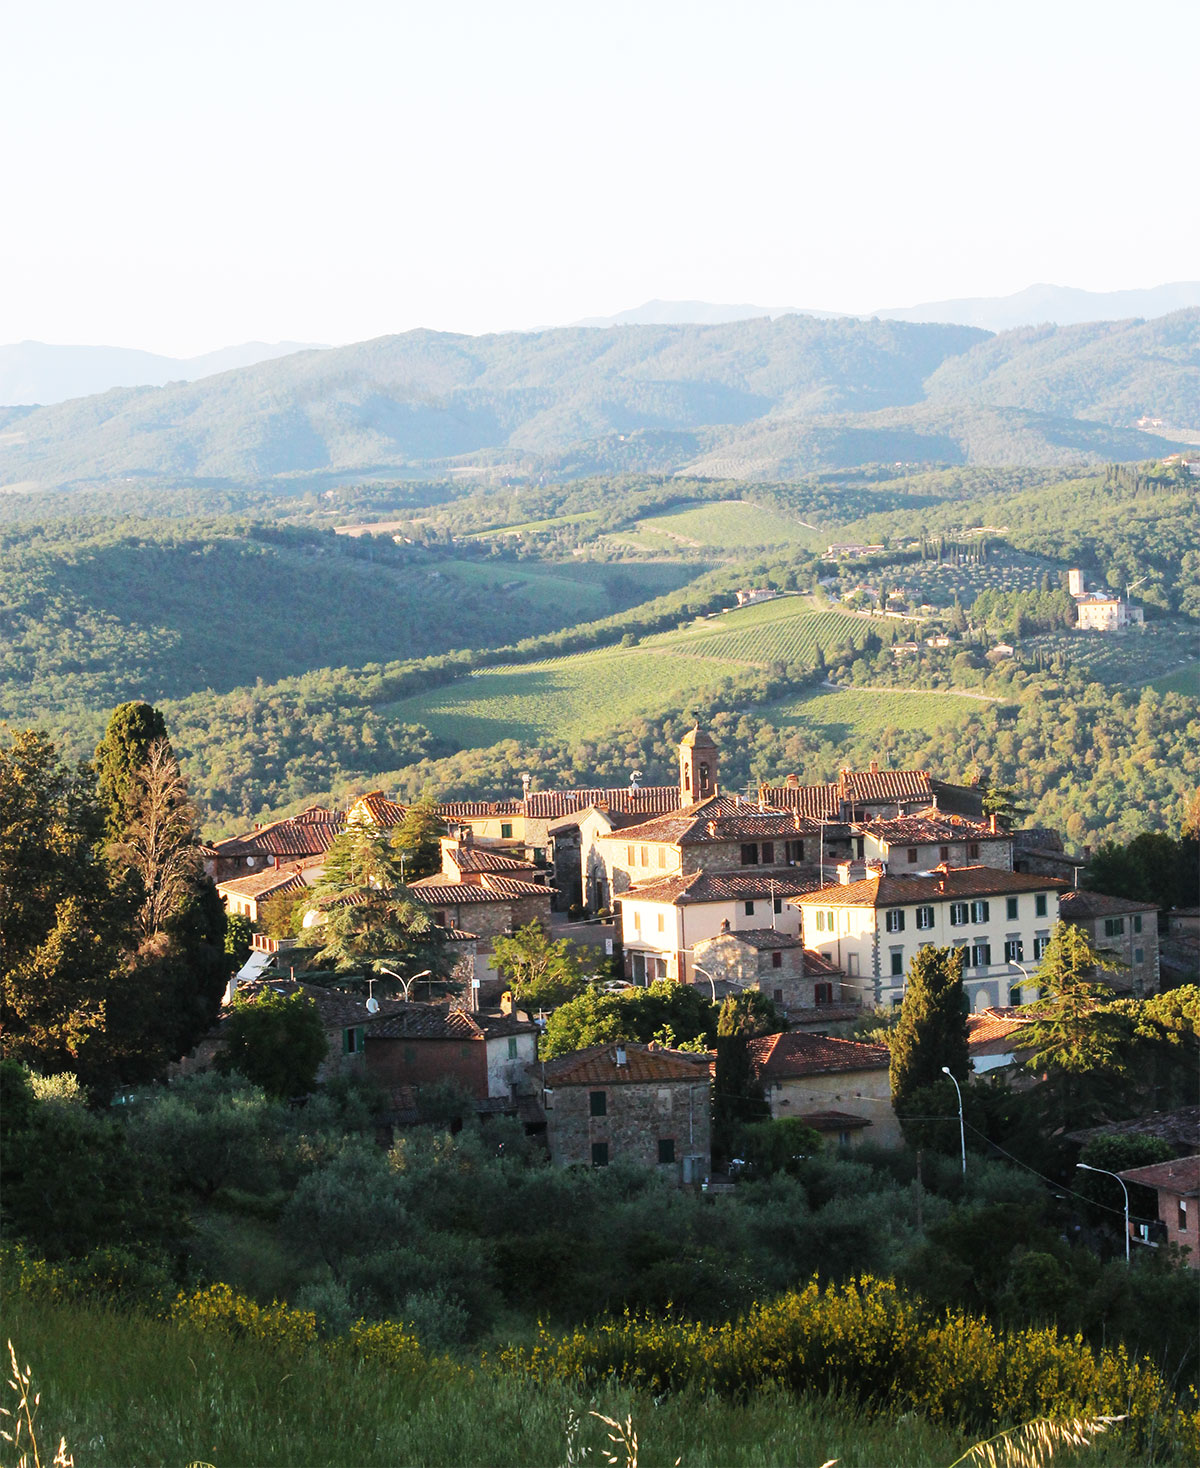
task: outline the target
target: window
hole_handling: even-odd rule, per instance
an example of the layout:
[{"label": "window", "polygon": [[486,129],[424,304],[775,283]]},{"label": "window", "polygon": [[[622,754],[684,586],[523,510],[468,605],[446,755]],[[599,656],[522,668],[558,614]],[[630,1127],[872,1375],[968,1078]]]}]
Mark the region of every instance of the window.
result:
[{"label": "window", "polygon": [[590,1091],[589,1097],[590,1115],[594,1117],[607,1116],[607,1094],[604,1090]]},{"label": "window", "polygon": [[942,862],[948,862],[950,857],[950,848],[944,845],[939,847],[939,860]]},{"label": "window", "polygon": [[828,1005],[833,1003],[833,985],[827,981],[814,984],[814,1004],[819,1005]]},{"label": "window", "polygon": [[627,846],[626,851],[626,856],[627,866],[633,867],[636,863],[635,854],[635,848],[632,846]]},{"label": "window", "polygon": [[756,843],[742,843],[741,848],[741,863],[743,866],[758,865],[758,848]]},{"label": "window", "polygon": [[641,925],[641,910],[635,907],[633,910],[633,926],[635,930],[640,933]]},{"label": "window", "polygon": [[976,941],[971,947],[971,964],[976,968],[989,966],[991,962],[991,955],[990,944],[985,941]]},{"label": "window", "polygon": [[661,846],[657,848],[657,860],[659,868],[665,868],[667,863],[667,856],[666,849]]},{"label": "window", "polygon": [[775,859],[774,852],[774,841],[762,842],[761,851],[761,859],[763,864],[768,865],[773,864]]},{"label": "window", "polygon": [[657,930],[661,933],[665,931],[665,918],[663,914],[659,913],[657,916]]},{"label": "window", "polygon": [[989,904],[986,900],[976,900],[971,903],[971,920],[975,923],[988,922],[990,910]]},{"label": "window", "polygon": [[647,848],[643,845],[640,849],[640,865],[644,867],[649,865],[648,858]]},{"label": "window", "polygon": [[1134,961],[1139,964],[1143,963],[1145,954],[1143,948],[1136,948],[1134,951]]},{"label": "window", "polygon": [[773,899],[773,912],[776,914],[781,914],[783,902],[781,897],[777,897]]},{"label": "window", "polygon": [[659,1138],[658,1143],[658,1161],[659,1165],[671,1164],[675,1163],[675,1138]]},{"label": "window", "polygon": [[606,1167],[609,1163],[609,1148],[607,1142],[592,1142],[591,1147],[591,1159],[593,1167]]},{"label": "window", "polygon": [[1018,919],[1018,899],[1015,897],[1010,897],[1006,899],[1006,920],[1012,921]]},{"label": "window", "polygon": [[535,864],[540,865],[544,864],[545,860],[545,848],[541,847],[535,847],[533,855]]},{"label": "window", "polygon": [[949,919],[951,926],[963,926],[969,921],[969,909],[966,903],[958,902],[950,904],[950,915]]},{"label": "window", "polygon": [[776,989],[773,991],[774,1003],[781,1005],[784,1003],[784,994],[782,989]]},{"label": "window", "polygon": [[918,848],[911,847],[907,849],[906,857],[909,864],[915,864],[918,860]]},{"label": "window", "polygon": [[1023,941],[1018,937],[1006,939],[1004,948],[1005,961],[1010,963],[1014,961],[1019,962],[1023,961]]},{"label": "window", "polygon": [[343,1048],[345,1054],[356,1054],[362,1051],[364,1043],[364,1032],[362,1028],[352,1027],[344,1030],[343,1035],[344,1039]]},{"label": "window", "polygon": [[785,843],[786,860],[790,863],[801,862],[805,861],[805,844],[803,840],[796,840]]},{"label": "window", "polygon": [[976,842],[968,842],[967,853],[969,859],[978,859],[980,855],[980,845]]},{"label": "window", "polygon": [[839,1148],[848,1148],[851,1143],[851,1134],[847,1131],[842,1131],[837,1134],[837,1140]]},{"label": "window", "polygon": [[1133,931],[1136,934],[1140,934],[1143,930],[1143,919],[1141,914],[1135,914],[1132,919]]},{"label": "window", "polygon": [[1123,917],[1111,917],[1104,920],[1104,929],[1106,938],[1121,935],[1125,932],[1125,923]]},{"label": "window", "polygon": [[1039,917],[1043,917],[1047,915],[1047,898],[1046,894],[1040,893],[1035,895],[1035,915]]},{"label": "window", "polygon": [[753,901],[746,901],[744,904],[744,912],[746,916],[753,916],[755,911],[755,905]]},{"label": "window", "polygon": [[501,839],[510,839],[513,834],[513,827],[511,822],[501,822]]},{"label": "window", "polygon": [[899,949],[892,949],[890,957],[891,961],[890,966],[890,972],[893,977],[902,977],[904,972],[903,954],[903,950]]},{"label": "window", "polygon": [[1188,1221],[1187,1200],[1182,1198],[1178,1200],[1178,1231],[1184,1234],[1188,1228]]},{"label": "window", "polygon": [[825,932],[825,914],[823,910],[818,910],[815,915],[816,930],[819,932]]},{"label": "window", "polygon": [[903,909],[893,909],[887,911],[885,915],[886,932],[902,932],[905,928],[905,914]]},{"label": "window", "polygon": [[518,1059],[518,1041],[516,1036],[509,1036],[507,1044],[508,1059],[513,1060]]},{"label": "window", "polygon": [[916,909],[916,927],[920,930],[931,930],[934,926],[934,910],[932,906],[921,906]]},{"label": "window", "polygon": [[1049,936],[1045,934],[1040,934],[1035,937],[1033,947],[1033,956],[1035,961],[1040,960],[1045,953],[1049,945]]},{"label": "window", "polygon": [[782,952],[778,951],[773,951],[771,957],[771,964],[773,968],[778,969],[782,968]]}]

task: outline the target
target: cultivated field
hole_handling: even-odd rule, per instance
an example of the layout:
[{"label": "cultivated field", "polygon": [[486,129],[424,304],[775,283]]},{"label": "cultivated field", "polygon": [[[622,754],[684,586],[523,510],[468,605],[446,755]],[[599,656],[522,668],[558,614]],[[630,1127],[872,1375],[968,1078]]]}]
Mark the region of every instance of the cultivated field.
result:
[{"label": "cultivated field", "polygon": [[821,542],[821,535],[800,521],[740,500],[701,504],[686,509],[639,519],[633,527],[606,538],[613,541],[659,552],[680,548],[721,553],[772,548],[785,545],[814,546]]},{"label": "cultivated field", "polygon": [[926,691],[848,688],[805,694],[765,710],[765,715],[775,726],[804,728],[821,740],[852,745],[864,741],[875,743],[890,729],[899,732],[911,730],[934,731],[940,727],[957,725],[986,705],[981,700],[964,695]]},{"label": "cultivated field", "polygon": [[552,611],[561,614],[560,625],[592,621],[684,586],[704,569],[693,562],[668,561],[612,564],[594,562],[476,561],[463,559],[441,562],[426,575],[436,580],[458,584],[465,596],[481,594],[493,597],[506,608],[524,605],[539,611]]},{"label": "cultivated field", "polygon": [[788,596],[704,620],[688,630],[646,639],[647,645],[672,646],[691,655],[738,660],[763,666],[776,661],[791,665],[811,664],[819,646],[827,650],[842,644],[861,645],[872,628],[866,620],[835,610],[817,610],[808,597]]},{"label": "cultivated field", "polygon": [[1027,658],[1031,651],[1040,650],[1048,660],[1060,655],[1068,665],[1096,681],[1114,686],[1136,687],[1151,681],[1166,692],[1162,680],[1177,679],[1181,681],[1171,684],[1172,691],[1197,692],[1196,624],[1183,619],[1162,618],[1122,633],[1082,632],[1066,631],[1040,635],[1023,641],[1020,654]]}]

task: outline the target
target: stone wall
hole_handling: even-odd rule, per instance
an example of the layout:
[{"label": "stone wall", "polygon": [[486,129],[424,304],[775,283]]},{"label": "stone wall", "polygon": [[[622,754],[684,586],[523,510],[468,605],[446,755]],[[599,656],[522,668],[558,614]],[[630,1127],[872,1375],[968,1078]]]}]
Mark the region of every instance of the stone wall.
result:
[{"label": "stone wall", "polygon": [[445,1039],[408,1039],[373,1036],[368,1031],[365,1047],[367,1073],[385,1087],[424,1086],[452,1078],[478,1100],[488,1097],[486,1045],[482,1037],[469,1040]]},{"label": "stone wall", "polygon": [[[562,1085],[552,1088],[545,1098],[550,1154],[555,1165],[593,1164],[593,1143],[607,1144],[609,1164],[622,1161],[656,1169],[679,1182],[684,1180],[684,1157],[701,1155],[700,1177],[709,1172],[710,1140],[710,1100],[707,1068],[698,1062],[696,1079],[631,1084],[617,1081],[606,1086]],[[591,1116],[591,1092],[605,1092],[607,1115]],[[674,1143],[674,1163],[658,1162],[660,1140]]]},{"label": "stone wall", "polygon": [[902,1133],[891,1103],[889,1074],[887,1069],[880,1069],[801,1077],[767,1085],[766,1094],[772,1117],[802,1117],[805,1112],[838,1111],[868,1119],[873,1125],[850,1132],[850,1146],[866,1143],[889,1146],[903,1145]]}]

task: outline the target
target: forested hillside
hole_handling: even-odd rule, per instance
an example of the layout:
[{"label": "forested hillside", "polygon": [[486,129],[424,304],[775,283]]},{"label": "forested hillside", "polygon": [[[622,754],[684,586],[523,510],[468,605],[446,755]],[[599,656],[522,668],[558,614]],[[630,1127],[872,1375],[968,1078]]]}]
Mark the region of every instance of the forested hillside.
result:
[{"label": "forested hillside", "polygon": [[[627,326],[471,337],[422,330],[330,350],[303,352],[192,383],[121,390],[37,410],[0,410],[0,484],[29,490],[137,480],[186,486],[198,482],[327,486],[358,477],[429,474],[468,465],[500,478],[554,473],[670,472],[690,466],[703,473],[765,479],[874,462],[959,463],[1053,463],[1141,458],[1166,449],[1171,429],[1193,427],[1200,395],[1200,311],[1186,311],[1155,321],[1018,331],[994,339],[969,327],[791,316],[707,326]],[[1167,420],[1164,439],[1140,434],[1133,426],[1143,413]]]}]

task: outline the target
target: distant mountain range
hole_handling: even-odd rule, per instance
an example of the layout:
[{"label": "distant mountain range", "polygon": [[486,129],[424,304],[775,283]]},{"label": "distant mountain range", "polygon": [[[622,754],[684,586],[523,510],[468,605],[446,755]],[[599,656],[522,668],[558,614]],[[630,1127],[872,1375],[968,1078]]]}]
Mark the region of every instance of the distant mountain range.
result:
[{"label": "distant mountain range", "polygon": [[[1169,452],[1200,427],[1200,307],[1151,320],[1026,328],[997,336],[966,326],[789,315],[714,325],[624,325],[603,332],[583,327],[476,337],[421,330],[338,348],[304,351],[190,383],[128,388],[46,407],[0,408],[0,489],[65,489],[132,480],[156,485],[274,483],[299,489],[378,478],[438,478],[457,473],[506,477],[634,471],[788,479],[815,470],[900,460],[909,463],[1052,464],[1144,459]],[[1153,434],[1137,428],[1144,417],[1159,421]]]},{"label": "distant mountain range", "polygon": [[69,346],[27,341],[0,347],[0,404],[12,405],[49,404],[100,393],[119,386],[161,385],[173,381],[190,381],[290,354],[317,344],[290,342],[273,343],[249,342],[190,358],[173,358],[135,349],[101,346]]},{"label": "distant mountain range", "polygon": [[[1066,325],[1135,318],[1148,319],[1200,305],[1200,281],[1174,283],[1146,289],[1111,292],[1097,292],[1040,284],[1005,297],[965,298],[924,303],[910,307],[877,310],[857,317],[975,326],[995,333],[1040,324]],[[716,324],[755,318],[799,314],[826,320],[853,314],[813,310],[804,308],[716,304],[698,301],[655,300],[609,317],[589,317],[571,324],[578,326],[603,327],[632,324]]]}]

